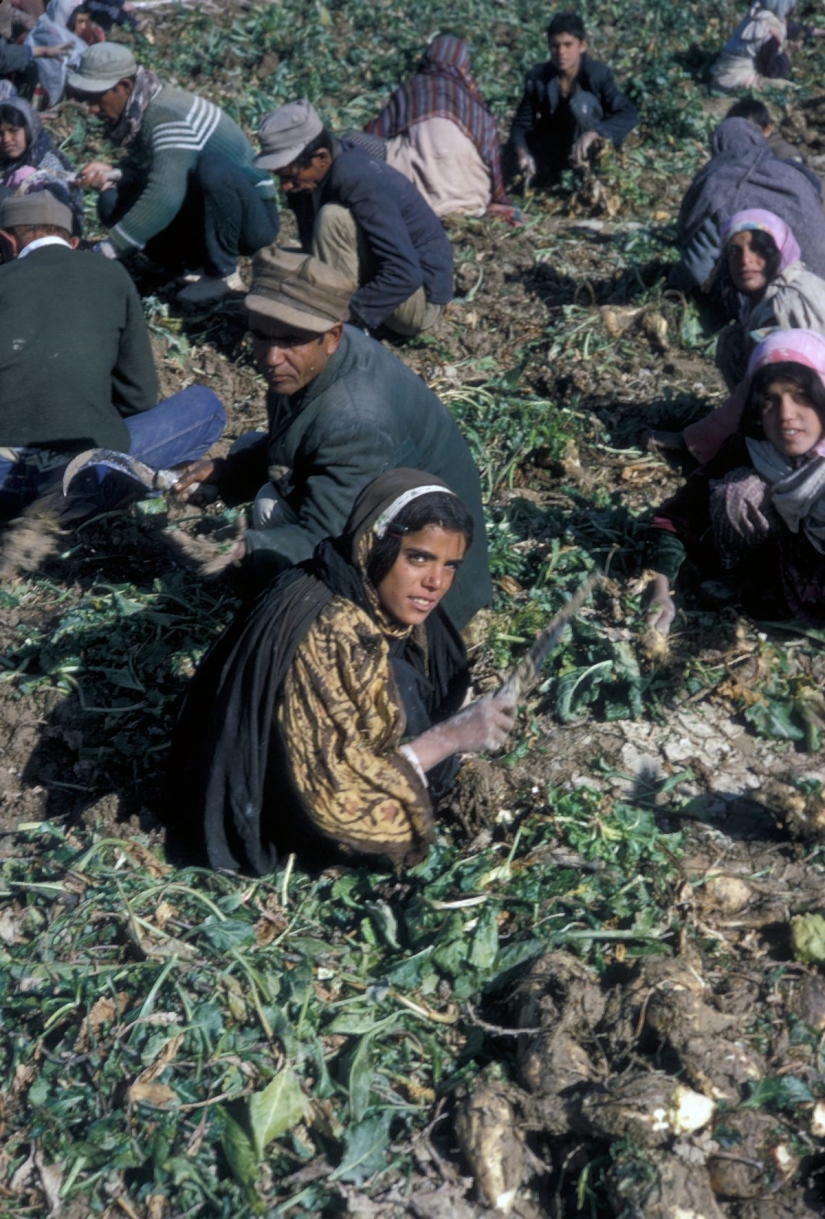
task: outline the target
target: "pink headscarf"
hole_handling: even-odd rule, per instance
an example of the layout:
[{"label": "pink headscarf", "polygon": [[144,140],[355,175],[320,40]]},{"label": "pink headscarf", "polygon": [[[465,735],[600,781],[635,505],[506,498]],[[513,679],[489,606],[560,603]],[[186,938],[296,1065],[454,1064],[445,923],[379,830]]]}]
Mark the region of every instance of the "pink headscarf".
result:
[{"label": "pink headscarf", "polygon": [[748,385],[756,372],[767,365],[782,362],[796,362],[813,369],[825,385],[825,336],[818,332],[810,330],[790,330],[772,332],[754,348],[749,360],[745,380]]},{"label": "pink headscarf", "polygon": [[801,250],[790,227],[777,215],[764,209],[748,209],[736,213],[728,221],[722,230],[721,243],[723,251],[732,237],[739,232],[756,230],[766,232],[772,237],[780,255],[779,272],[784,271],[787,266],[801,258]]}]

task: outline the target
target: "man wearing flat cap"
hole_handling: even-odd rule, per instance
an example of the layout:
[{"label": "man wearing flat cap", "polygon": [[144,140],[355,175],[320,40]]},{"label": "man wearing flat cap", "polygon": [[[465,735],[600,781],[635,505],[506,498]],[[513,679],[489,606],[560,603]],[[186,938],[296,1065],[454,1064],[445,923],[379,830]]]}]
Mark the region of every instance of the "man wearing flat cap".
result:
[{"label": "man wearing flat cap", "polygon": [[108,41],[89,48],[68,78],[69,89],[109,126],[109,139],[130,153],[126,162],[117,164],[123,175],[116,188],[111,183],[112,166],[98,160],[85,165],[78,178],[83,186],[101,191],[98,206],[99,219],[110,228],[108,239],[95,248],[112,259],[140,249],[174,276],[186,269],[202,268],[203,275],[180,292],[177,299],[190,304],[208,304],[244,287],[237,272],[238,256],[251,254],[275,240],[279,227],[275,190],[269,175],[253,166],[253,149],[238,125],[209,100],[160,81],[154,73],[138,65],[129,47]]},{"label": "man wearing flat cap", "polygon": [[370,155],[363,144],[332,137],[309,101],[304,99],[284,105],[264,118],[259,129],[261,152],[254,165],[275,172],[296,216],[302,248],[354,280],[358,286],[350,301],[354,321],[375,330],[382,324],[404,337],[432,328],[453,296],[453,266],[451,245],[440,221],[413,184],[395,169]]},{"label": "man wearing flat cap", "polygon": [[0,201],[0,245],[5,260],[0,275],[0,518],[11,519],[41,493],[73,455],[92,447],[103,447],[133,454],[155,468],[178,465],[199,457],[219,438],[225,421],[222,405],[210,389],[194,385],[157,406],[158,383],[141,303],[132,281],[123,268],[92,253],[77,251],[70,209],[45,189]]},{"label": "man wearing flat cap", "polygon": [[194,482],[213,482],[230,503],[254,497],[253,525],[237,552],[263,578],[309,558],[320,539],[340,533],[360,490],[383,471],[407,466],[441,477],[469,507],[475,520],[475,540],[444,603],[459,628],[490,600],[491,590],[479,476],[467,445],[450,413],[424,382],[384,346],[347,323],[353,281],[311,256],[286,252],[274,247],[260,251],[253,261],[253,282],[246,300],[255,361],[268,386],[269,433],[222,461],[196,462],[175,488],[183,493]]}]

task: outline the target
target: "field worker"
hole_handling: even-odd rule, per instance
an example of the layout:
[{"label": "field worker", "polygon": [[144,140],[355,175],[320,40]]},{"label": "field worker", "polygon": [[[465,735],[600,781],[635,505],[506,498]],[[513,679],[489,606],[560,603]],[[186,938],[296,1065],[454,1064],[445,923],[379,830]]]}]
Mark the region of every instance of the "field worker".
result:
[{"label": "field worker", "polygon": [[284,105],[264,118],[259,129],[261,152],[254,164],[275,173],[296,215],[302,248],[355,282],[357,288],[350,303],[352,322],[374,330],[383,324],[398,335],[411,336],[435,326],[453,295],[453,266],[451,245],[438,218],[410,181],[392,167],[369,156],[364,147],[343,144],[326,130],[314,107],[305,99]]},{"label": "field worker", "polygon": [[[13,42],[13,28],[19,15],[10,0],[0,0],[0,78],[13,77],[28,94],[36,87],[38,80],[35,59],[59,58],[65,55],[70,48],[61,44],[46,46],[35,46]],[[35,25],[34,21],[26,24]]]},{"label": "field worker", "polygon": [[72,34],[83,41],[90,47],[106,40],[105,34],[102,28],[92,20],[90,0],[50,0],[46,10],[46,16],[54,23],[64,27]]},{"label": "field worker", "polygon": [[469,48],[464,40],[446,34],[431,41],[415,74],[395,91],[378,117],[367,124],[365,130],[388,141],[386,160],[413,182],[438,217],[457,212],[480,216],[486,213],[512,221],[519,219],[504,189],[497,123],[484,101],[471,74]]},{"label": "field worker", "polygon": [[787,21],[796,6],[796,0],[758,0],[750,6],[748,14],[739,24],[722,50],[711,71],[711,80],[716,87],[725,91],[783,86],[789,83],[792,56],[808,38],[825,36],[825,30]]},{"label": "field worker", "polygon": [[711,583],[703,589],[718,605],[743,600],[762,618],[793,617],[821,628],[825,622],[825,337],[803,330],[774,333],[757,346],[750,360],[745,407],[738,432],[727,440],[714,459],[694,472],[685,486],[656,512],[647,537],[643,564],[651,571],[649,624],[666,635],[674,616],[671,587],[685,558],[689,555]]},{"label": "field worker", "polygon": [[447,596],[446,606],[460,630],[492,596],[479,476],[468,447],[450,413],[425,383],[392,353],[358,329],[346,324],[353,282],[316,258],[271,247],[259,252],[253,262],[253,283],[246,299],[255,360],[268,385],[269,433],[222,461],[195,462],[175,488],[184,493],[192,482],[213,482],[230,501],[250,500],[263,483],[253,510],[253,525],[237,551],[265,575],[309,559],[320,539],[340,534],[361,489],[382,471],[405,466],[426,469],[449,482],[471,510],[475,528],[474,547]]},{"label": "field worker", "polygon": [[67,157],[59,150],[43,127],[40,116],[30,103],[17,95],[0,100],[0,199],[18,191],[28,178],[35,174],[53,173],[56,180],[49,185],[53,194],[69,203],[73,214],[73,235],[82,236],[84,222],[83,193],[77,186],[65,184],[65,175],[73,173],[73,167]]},{"label": "field worker", "polygon": [[677,220],[677,243],[681,256],[668,276],[672,287],[685,291],[695,288],[712,289],[708,281],[720,257],[722,232],[731,215],[747,209],[762,209],[780,216],[792,231],[807,269],[820,277],[825,277],[825,227],[819,181],[813,171],[799,162],[779,159],[771,153],[764,135],[754,123],[739,117],[725,119],[715,130],[711,139],[711,159],[699,172],[684,196]]},{"label": "field worker", "polygon": [[210,388],[194,385],[157,406],[158,383],[141,302],[126,270],[90,252],[77,252],[71,210],[45,189],[0,201],[0,240],[5,262],[0,268],[0,463],[0,516],[13,518],[45,488],[73,455],[94,446],[128,452],[154,467],[173,466],[200,457],[219,437],[225,421],[222,406]]},{"label": "field worker", "polygon": [[173,276],[188,268],[204,272],[178,294],[178,300],[191,304],[208,304],[244,287],[236,269],[239,254],[249,255],[275,239],[279,226],[274,187],[268,176],[253,167],[253,149],[238,126],[211,101],[160,81],[154,73],[138,65],[130,49],[120,44],[104,42],[85,51],[78,69],[69,76],[69,88],[109,127],[109,139],[129,152],[121,181],[113,188],[110,178],[112,166],[95,160],[81,170],[81,185],[101,191],[98,204],[99,219],[110,228],[109,237],[94,248],[113,260],[139,249]]},{"label": "field worker", "polygon": [[577,13],[563,12],[555,15],[546,29],[551,61],[534,66],[527,75],[522,99],[512,123],[505,155],[506,174],[511,177],[518,171],[539,187],[570,164],[581,169],[588,164],[601,141],[609,140],[618,148],[638,122],[637,110],[619,89],[609,67],[587,55],[587,33],[581,17]]},{"label": "field worker", "polygon": [[474,545],[474,516],[442,480],[427,472],[395,468],[370,482],[354,503],[342,537],[321,541],[310,562],[283,574],[212,646],[190,685],[175,734],[169,771],[170,811],[176,830],[191,830],[212,867],[267,874],[281,856],[293,850],[316,863],[367,856],[386,857],[397,866],[418,863],[434,840],[434,807],[451,785],[458,767],[457,754],[499,747],[512,727],[516,710],[512,695],[487,696],[460,710],[470,684],[464,643],[444,607]]}]

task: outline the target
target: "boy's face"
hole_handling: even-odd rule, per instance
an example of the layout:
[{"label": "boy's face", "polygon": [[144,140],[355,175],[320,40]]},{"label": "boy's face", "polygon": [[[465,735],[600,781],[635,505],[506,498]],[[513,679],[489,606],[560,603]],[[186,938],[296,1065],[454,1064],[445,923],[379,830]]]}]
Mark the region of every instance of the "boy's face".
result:
[{"label": "boy's face", "polygon": [[549,37],[548,41],[552,65],[561,73],[573,77],[578,73],[582,57],[587,49],[587,41],[569,33],[559,33]]}]

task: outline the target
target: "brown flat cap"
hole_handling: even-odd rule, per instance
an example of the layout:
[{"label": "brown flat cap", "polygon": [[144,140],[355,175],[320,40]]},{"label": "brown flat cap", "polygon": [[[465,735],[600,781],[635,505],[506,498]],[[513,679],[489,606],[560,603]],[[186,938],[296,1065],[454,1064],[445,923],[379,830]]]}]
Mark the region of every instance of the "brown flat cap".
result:
[{"label": "brown flat cap", "polygon": [[58,200],[47,188],[19,196],[7,198],[0,202],[0,229],[4,230],[18,226],[34,225],[49,225],[61,228],[71,233],[73,226],[73,217],[70,208]]},{"label": "brown flat cap", "polygon": [[347,321],[350,317],[349,300],[357,287],[356,283],[332,267],[309,255],[285,251],[274,245],[261,249],[253,258],[252,283],[244,304],[249,311],[273,318],[297,329],[315,333],[326,333],[335,323]]}]

